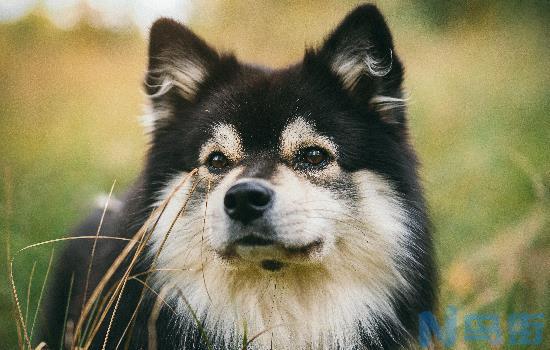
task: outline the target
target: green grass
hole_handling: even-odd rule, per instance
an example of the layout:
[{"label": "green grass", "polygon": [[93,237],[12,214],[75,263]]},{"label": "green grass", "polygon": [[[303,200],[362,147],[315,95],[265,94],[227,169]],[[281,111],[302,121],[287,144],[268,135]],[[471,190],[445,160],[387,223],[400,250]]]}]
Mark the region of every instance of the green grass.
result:
[{"label": "green grass", "polygon": [[[441,277],[441,305],[456,305],[462,313],[496,313],[505,319],[511,312],[542,312],[550,316],[550,76],[547,59],[550,55],[546,34],[548,27],[536,12],[504,9],[493,3],[476,15],[456,18],[447,24],[431,21],[414,5],[381,3],[395,36],[397,49],[407,68],[406,84],[411,96],[410,116],[413,139],[423,164],[422,173],[433,220]],[[40,17],[32,16],[18,23],[0,24],[0,154],[1,202],[0,236],[3,242],[9,237],[12,252],[30,244],[63,236],[90,208],[97,192],[107,193],[116,178],[118,194],[128,186],[139,171],[147,143],[137,120],[144,99],[139,90],[146,62],[146,44],[136,31],[113,33],[85,25],[63,32]],[[281,66],[298,59],[305,43],[317,43],[352,5],[345,2],[331,3],[332,12],[325,6],[301,3],[291,6],[263,3],[253,9],[238,2],[225,2],[214,12],[208,4],[193,20],[192,27],[218,47],[233,48],[246,60]],[[15,280],[24,314],[35,315],[52,245],[45,245],[20,253],[14,264]],[[7,268],[1,268],[0,281],[0,338],[8,350],[18,347]],[[26,298],[30,275],[36,260],[29,305]],[[485,344],[462,343],[459,348],[485,349]]]}]

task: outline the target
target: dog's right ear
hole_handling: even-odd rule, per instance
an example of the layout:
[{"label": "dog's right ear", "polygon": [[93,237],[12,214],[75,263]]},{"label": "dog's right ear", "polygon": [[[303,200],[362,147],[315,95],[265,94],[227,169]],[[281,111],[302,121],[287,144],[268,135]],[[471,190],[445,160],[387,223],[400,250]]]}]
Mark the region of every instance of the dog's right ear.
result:
[{"label": "dog's right ear", "polygon": [[168,93],[176,93],[186,101],[192,103],[203,84],[220,59],[219,54],[185,26],[172,19],[162,18],[154,23],[150,31],[148,71],[145,80],[145,88],[154,105],[158,102]]}]

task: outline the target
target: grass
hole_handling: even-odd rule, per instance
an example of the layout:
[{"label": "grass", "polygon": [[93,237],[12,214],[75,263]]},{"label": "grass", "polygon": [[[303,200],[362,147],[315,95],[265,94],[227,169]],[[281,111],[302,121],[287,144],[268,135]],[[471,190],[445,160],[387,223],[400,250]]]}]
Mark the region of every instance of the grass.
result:
[{"label": "grass", "polygon": [[[176,222],[185,212],[188,203],[198,185],[204,178],[193,179],[197,174],[196,168],[180,182],[161,204],[152,212],[150,216],[109,268],[88,300],[83,303],[82,311],[72,337],[72,347],[89,349],[101,326],[108,325],[101,349],[107,349],[112,325],[117,316],[118,307],[128,281],[134,278],[144,286],[143,292],[148,290],[154,293],[157,298],[157,303],[165,304],[171,311],[176,312],[164,299],[162,290],[159,294],[147,284],[148,273],[144,281],[131,273],[144,252],[150,238],[165,210],[175,194],[189,181],[193,181],[188,198],[182,205],[165,234],[163,241],[155,255],[152,264],[151,271],[155,271],[157,259]],[[75,239],[93,239],[94,243],[91,254],[93,258],[95,244],[98,239],[119,239],[121,238],[101,236],[100,232],[102,220],[108,208],[109,201],[105,205],[96,236],[83,236],[36,243],[19,250],[10,260],[10,279],[17,316],[16,324],[18,334],[22,334],[26,344],[20,344],[19,348],[32,350],[33,338],[33,332],[53,258],[53,248],[45,278],[38,301],[38,303],[29,336],[28,329],[28,319],[23,318],[19,296],[14,280],[13,269],[13,262],[17,254],[37,246]],[[198,327],[202,338],[208,349],[212,349],[211,343],[203,329],[201,322],[184,295],[180,293],[180,297],[187,305]],[[131,256],[129,265],[125,268],[124,275],[118,280],[114,281],[113,289],[103,293],[106,286],[120,267],[123,261]],[[125,331],[117,344],[117,348],[121,345],[126,333],[131,338],[133,322],[141,303],[144,294],[142,294],[135,310]],[[151,328],[154,329],[160,307],[156,306],[150,317]],[[242,342],[243,349],[247,349],[253,340],[257,338],[259,334],[248,340],[246,330]],[[66,324],[73,281],[71,277],[64,324]],[[208,204],[208,194],[210,190],[210,180],[209,178],[206,192],[205,211]],[[150,338],[150,346],[156,349],[156,338]],[[115,183],[113,183],[109,197],[112,193]],[[62,341],[65,337],[65,331],[61,336]],[[109,319],[105,318],[111,312]],[[89,270],[93,262],[91,260]]]},{"label": "grass", "polygon": [[[407,69],[406,86],[411,95],[410,116],[413,139],[423,164],[422,172],[435,229],[438,260],[441,270],[441,306],[456,305],[460,313],[495,313],[504,320],[512,312],[550,313],[550,194],[550,118],[550,77],[545,59],[550,53],[546,40],[547,25],[529,11],[510,12],[492,4],[475,16],[456,17],[446,25],[434,25],[413,5],[381,2],[395,37],[396,45]],[[12,253],[37,242],[52,241],[8,256],[16,256],[13,266],[14,285],[10,287],[8,267],[0,272],[0,331],[3,346],[11,349],[26,341],[23,333],[18,341],[10,289],[18,288],[20,312],[26,325],[30,315],[40,315],[41,292],[52,245],[89,211],[96,193],[108,192],[115,178],[119,192],[129,185],[138,172],[147,143],[137,122],[143,100],[139,90],[146,62],[145,41],[134,31],[110,32],[83,24],[64,32],[35,14],[18,23],[0,24],[0,78],[3,83],[0,98],[0,140],[1,205],[0,236]],[[326,6],[299,3],[291,7],[277,3],[262,3],[253,8],[238,2],[226,2],[217,5],[205,4],[193,19],[192,27],[217,47],[234,48],[245,60],[281,66],[300,58],[305,43],[317,43],[351,6],[348,2],[331,3]],[[459,335],[457,349],[486,349],[485,343],[467,343]],[[98,317],[100,305],[91,303],[88,311],[92,318]],[[83,336],[88,336],[95,325],[81,324]],[[495,349],[515,348],[504,343]]]}]

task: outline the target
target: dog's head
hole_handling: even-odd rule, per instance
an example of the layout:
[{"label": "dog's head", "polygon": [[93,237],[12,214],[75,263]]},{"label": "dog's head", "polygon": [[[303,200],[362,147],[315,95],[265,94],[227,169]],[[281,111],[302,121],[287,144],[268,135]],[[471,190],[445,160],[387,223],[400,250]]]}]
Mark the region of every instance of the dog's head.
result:
[{"label": "dog's head", "polygon": [[[396,289],[405,294],[410,285],[406,272],[418,262],[418,250],[424,245],[415,230],[423,226],[423,206],[416,178],[415,159],[408,142],[402,88],[403,70],[384,19],[374,6],[362,6],[348,15],[319,48],[308,50],[300,63],[284,69],[273,70],[241,63],[231,55],[219,54],[183,25],[168,19],[160,19],[151,28],[149,69],[144,86],[151,100],[153,121],[152,141],[145,181],[160,203],[174,194],[155,229],[153,251],[162,250],[157,259],[164,268],[183,270],[179,279],[167,273],[157,279],[185,291],[198,311],[212,309],[201,304],[199,294],[208,295],[209,303],[238,303],[238,290],[244,288],[252,294],[258,284],[275,280],[286,286],[286,293],[307,293],[308,288],[324,287],[337,301],[346,298],[357,300],[360,292],[370,305],[358,304],[356,308],[368,308],[386,318],[392,318],[390,294]],[[190,274],[201,273],[199,284],[192,284]],[[179,188],[185,176],[191,177]]]}]

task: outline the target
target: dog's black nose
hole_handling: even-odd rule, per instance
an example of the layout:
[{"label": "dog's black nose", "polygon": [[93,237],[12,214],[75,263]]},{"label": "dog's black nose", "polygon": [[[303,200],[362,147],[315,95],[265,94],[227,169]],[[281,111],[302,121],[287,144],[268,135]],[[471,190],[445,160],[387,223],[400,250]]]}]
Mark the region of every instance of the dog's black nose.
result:
[{"label": "dog's black nose", "polygon": [[270,206],[272,202],[273,191],[259,182],[255,181],[245,181],[237,184],[231,187],[227,192],[224,199],[224,205],[226,214],[233,219],[246,224],[263,215],[263,214]]}]

